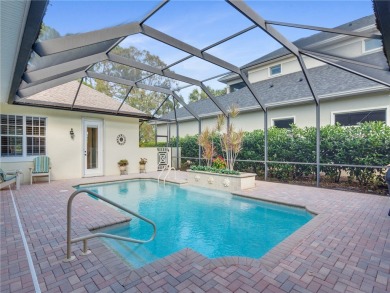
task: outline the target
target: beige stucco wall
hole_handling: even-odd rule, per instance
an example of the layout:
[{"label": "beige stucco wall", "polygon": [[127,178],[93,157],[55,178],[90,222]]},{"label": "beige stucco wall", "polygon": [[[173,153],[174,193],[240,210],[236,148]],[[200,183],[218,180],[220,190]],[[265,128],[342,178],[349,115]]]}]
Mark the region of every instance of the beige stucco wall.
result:
[{"label": "beige stucco wall", "polygon": [[[344,112],[359,111],[373,109],[387,109],[387,124],[390,125],[390,91],[382,92],[367,94],[356,95],[335,99],[322,99],[321,104],[320,121],[321,125],[334,124],[334,114],[337,112]],[[316,126],[315,105],[313,101],[305,103],[268,108],[268,127],[273,126],[273,120],[284,118],[294,118],[295,123],[300,127],[311,126]],[[263,112],[261,110],[248,112],[241,112],[238,117],[231,120],[237,129],[242,129],[245,131],[251,131],[264,128],[264,119]],[[198,134],[198,122],[194,120],[180,121],[179,128],[179,136],[192,135]],[[215,118],[202,119],[202,131],[207,126],[215,127]],[[175,124],[171,125],[171,136],[176,136],[176,131]],[[166,128],[165,125],[158,125],[158,132],[164,132]]]},{"label": "beige stucco wall", "polygon": [[[129,172],[138,172],[138,165],[139,157],[150,157],[152,161],[149,166],[153,167],[153,159],[149,152],[141,151],[138,146],[138,119],[86,113],[65,111],[32,107],[10,105],[6,104],[1,104],[1,114],[27,115],[47,117],[47,133],[46,137],[47,155],[51,158],[52,174],[52,180],[78,178],[83,177],[83,159],[82,118],[91,118],[103,120],[104,153],[103,157],[104,167],[103,169],[104,175],[114,175],[119,174],[117,163],[120,159],[128,159],[130,163],[128,167]],[[29,169],[32,165],[33,156],[24,158],[1,158],[1,167],[6,170],[17,169],[21,169],[24,174],[24,182],[29,182]],[[122,146],[116,143],[116,137],[120,134],[126,135],[126,143]],[[72,127],[75,134],[73,141],[69,133]],[[154,157],[157,162],[157,153]]]}]

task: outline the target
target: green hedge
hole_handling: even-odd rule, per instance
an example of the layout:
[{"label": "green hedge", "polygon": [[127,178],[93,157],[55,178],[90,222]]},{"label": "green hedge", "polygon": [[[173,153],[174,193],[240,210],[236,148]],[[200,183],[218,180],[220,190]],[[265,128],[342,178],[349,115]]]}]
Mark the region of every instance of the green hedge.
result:
[{"label": "green hedge", "polygon": [[[321,163],[327,163],[357,165],[365,165],[384,166],[390,163],[390,127],[381,122],[369,122],[350,127],[342,127],[338,125],[329,125],[321,127],[321,136],[320,159]],[[316,163],[316,127],[299,128],[294,126],[290,129],[270,128],[268,132],[268,161],[302,162]],[[330,167],[322,166],[321,171],[328,181],[339,183],[341,174],[346,174],[351,182],[356,181],[360,186],[364,186],[370,189],[376,189],[385,186],[383,173],[383,169],[367,168],[337,167]],[[298,180],[304,178],[315,178],[316,165],[308,165],[269,163],[269,176],[282,181]],[[237,160],[264,160],[264,133],[261,129],[245,133],[242,150]],[[183,157],[198,157],[198,151],[197,136],[187,136],[180,139]],[[264,169],[264,165],[260,163],[248,162],[236,162],[235,169],[243,171],[252,171],[262,176]],[[217,136],[214,141],[217,149],[217,154],[221,154]],[[175,140],[172,145],[175,146]]]}]

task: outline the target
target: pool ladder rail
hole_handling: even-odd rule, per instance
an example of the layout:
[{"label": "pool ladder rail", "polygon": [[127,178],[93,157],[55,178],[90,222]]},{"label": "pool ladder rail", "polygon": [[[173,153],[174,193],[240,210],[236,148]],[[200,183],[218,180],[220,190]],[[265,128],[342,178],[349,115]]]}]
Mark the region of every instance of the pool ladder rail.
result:
[{"label": "pool ladder rail", "polygon": [[[114,202],[94,192],[86,189],[81,189],[72,193],[68,201],[67,208],[67,255],[65,260],[64,258],[64,262],[69,262],[75,260],[75,256],[71,256],[71,245],[76,242],[83,241],[83,250],[81,255],[86,255],[90,253],[90,250],[88,250],[87,241],[92,238],[99,237],[103,237],[130,242],[142,244],[147,243],[153,241],[156,235],[157,228],[154,222],[126,208],[121,205]],[[103,233],[96,233],[72,239],[71,236],[71,226],[72,204],[73,200],[77,195],[82,193],[89,194],[118,208],[152,225],[153,229],[153,233],[151,237],[147,240],[136,239],[128,237],[124,237],[111,234]]]},{"label": "pool ladder rail", "polygon": [[171,170],[174,170],[175,172],[175,178],[174,176],[175,180],[177,178],[176,173],[176,169],[173,167],[169,167],[169,165],[165,166],[164,167],[161,171],[161,172],[158,177],[158,184],[160,181],[160,177],[163,175],[164,171],[168,170],[168,171],[164,177],[164,185],[166,181],[166,179],[169,175]]}]

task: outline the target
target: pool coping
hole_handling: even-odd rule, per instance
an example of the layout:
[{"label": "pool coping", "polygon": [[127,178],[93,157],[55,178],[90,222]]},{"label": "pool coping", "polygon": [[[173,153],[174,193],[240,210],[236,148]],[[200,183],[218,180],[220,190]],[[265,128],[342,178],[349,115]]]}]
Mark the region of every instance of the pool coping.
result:
[{"label": "pool coping", "polygon": [[[224,192],[245,198],[281,205],[303,209],[315,216],[312,219],[284,239],[259,258],[255,258],[235,256],[230,256],[214,258],[208,258],[192,248],[187,247],[139,268],[134,268],[125,260],[103,241],[104,245],[117,254],[130,269],[141,274],[145,271],[152,271],[155,267],[154,263],[158,263],[158,267],[169,265],[179,257],[188,254],[189,251],[203,260],[197,264],[205,267],[209,269],[215,268],[221,266],[238,265],[242,265],[259,268],[263,267],[272,270],[279,263],[281,259],[287,255],[289,251],[303,241],[305,237],[314,231],[319,225],[328,220],[328,216],[325,212],[320,216],[318,211],[312,210],[302,205],[291,203],[287,203],[282,201],[272,200],[266,198],[253,196],[238,192]],[[122,179],[107,181],[100,181],[95,183],[81,184],[77,186],[81,186],[101,185],[136,180],[150,180],[157,181],[156,178],[135,177],[130,179]],[[131,218],[128,220],[120,221],[103,226],[99,226],[87,229],[92,233],[96,230],[122,224],[126,222],[130,222]],[[171,179],[168,183],[182,185],[195,186],[183,181],[178,182]]]}]

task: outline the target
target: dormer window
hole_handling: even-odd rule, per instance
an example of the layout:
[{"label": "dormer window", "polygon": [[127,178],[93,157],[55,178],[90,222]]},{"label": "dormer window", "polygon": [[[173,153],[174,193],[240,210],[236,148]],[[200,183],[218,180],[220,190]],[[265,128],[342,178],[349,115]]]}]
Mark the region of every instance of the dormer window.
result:
[{"label": "dormer window", "polygon": [[269,68],[269,75],[272,76],[278,75],[281,74],[281,64],[277,64],[277,65],[270,67]]},{"label": "dormer window", "polygon": [[243,82],[238,82],[240,83],[233,84],[229,86],[230,88],[230,92],[234,92],[245,87],[245,83]]},{"label": "dormer window", "polygon": [[377,49],[382,47],[382,40],[378,39],[367,39],[363,41],[363,52],[368,52],[373,51]]}]

